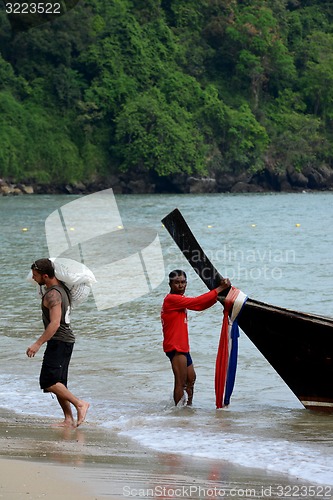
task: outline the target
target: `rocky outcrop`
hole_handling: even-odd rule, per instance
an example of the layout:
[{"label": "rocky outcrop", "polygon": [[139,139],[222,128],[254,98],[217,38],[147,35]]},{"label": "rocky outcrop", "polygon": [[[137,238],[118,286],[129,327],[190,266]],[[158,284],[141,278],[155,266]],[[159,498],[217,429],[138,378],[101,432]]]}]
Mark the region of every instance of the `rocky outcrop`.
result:
[{"label": "rocky outcrop", "polygon": [[2,179],[0,179],[0,195],[6,196],[9,195],[34,194],[34,190],[31,185],[27,185],[20,183],[17,184],[8,182]]},{"label": "rocky outcrop", "polygon": [[308,180],[307,188],[315,190],[325,190],[333,188],[333,173],[332,169],[331,169],[326,166],[322,166],[317,168],[310,167],[306,168],[303,172],[305,176]]},{"label": "rocky outcrop", "polygon": [[217,193],[222,192],[243,193],[273,191],[282,192],[291,192],[307,190],[333,190],[333,170],[326,165],[318,167],[309,166],[300,171],[290,168],[284,171],[267,168],[255,174],[244,172],[238,175],[222,172],[218,172],[208,177],[190,176],[183,174],[178,174],[162,177],[147,173],[134,174],[122,173],[118,175],[112,175],[105,179],[101,179],[86,183],[82,182],[70,183],[63,185],[42,185],[28,182],[14,183],[0,178],[0,195],[45,194],[56,194],[60,193],[71,194],[87,194],[105,189],[112,188],[115,194],[139,194],[162,193]]},{"label": "rocky outcrop", "polygon": [[196,177],[189,177],[187,180],[187,184],[188,192],[191,193],[212,193],[217,191],[217,183],[215,178],[211,177],[204,177],[200,178]]}]

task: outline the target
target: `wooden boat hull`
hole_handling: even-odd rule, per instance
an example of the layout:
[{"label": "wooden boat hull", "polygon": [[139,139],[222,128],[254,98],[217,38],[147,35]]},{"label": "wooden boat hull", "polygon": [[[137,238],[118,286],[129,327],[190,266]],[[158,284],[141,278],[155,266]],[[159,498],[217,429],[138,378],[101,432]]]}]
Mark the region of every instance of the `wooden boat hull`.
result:
[{"label": "wooden boat hull", "polygon": [[[333,319],[315,315],[308,314],[274,306],[248,298],[238,318],[239,326],[272,366],[304,406],[308,409],[320,411],[333,412]],[[216,287],[222,276],[209,260],[195,238],[179,210],[175,209],[162,220],[164,225],[191,265],[209,289]]]}]

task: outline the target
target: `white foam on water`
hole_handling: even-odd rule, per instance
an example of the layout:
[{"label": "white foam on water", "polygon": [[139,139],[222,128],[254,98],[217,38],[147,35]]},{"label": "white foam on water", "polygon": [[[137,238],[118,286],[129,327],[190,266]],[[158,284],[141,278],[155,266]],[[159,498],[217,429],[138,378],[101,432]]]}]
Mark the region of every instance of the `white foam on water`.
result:
[{"label": "white foam on water", "polygon": [[141,444],[166,452],[173,452],[214,459],[221,459],[235,463],[242,466],[252,466],[278,473],[289,474],[305,480],[323,484],[333,484],[331,457],[323,456],[320,451],[311,449],[311,445],[301,445],[280,440],[274,441],[264,440],[260,441],[256,438],[246,437],[237,434],[231,435],[203,435],[194,431],[187,430],[185,437],[183,432],[174,429],[166,436],[165,429],[155,429],[156,435],[151,429],[142,429],[138,432],[134,431],[124,431],[125,434],[139,440]]},{"label": "white foam on water", "polygon": [[[215,411],[211,404],[198,396],[196,405],[192,408],[184,407],[174,408],[171,394],[166,401],[129,401],[125,394],[122,402],[117,395],[115,399],[95,397],[92,390],[89,399],[90,403],[89,420],[113,432],[130,438],[144,446],[160,452],[173,453],[201,458],[222,460],[241,466],[262,469],[269,473],[288,475],[303,481],[324,485],[333,485],[333,460],[332,455],[333,441],[329,437],[329,432],[331,419],[324,415],[315,416],[312,412],[286,405],[284,409],[277,406],[268,405],[258,407],[258,402],[251,407],[249,400],[245,402],[235,397],[230,409]],[[52,400],[51,395],[41,393],[36,379],[32,389],[31,378],[26,380],[20,375],[0,374],[0,394],[1,406],[18,414],[34,415],[38,417],[59,418],[61,413],[56,400]]]},{"label": "white foam on water", "polygon": [[[0,374],[0,395],[1,407],[11,411],[17,414],[41,416],[54,416],[54,408],[52,408],[52,398],[51,394],[42,394],[36,383],[36,389],[31,389],[28,382],[20,375],[14,376],[12,375]],[[37,400],[39,404],[35,404]]]},{"label": "white foam on water", "polygon": [[288,475],[303,481],[324,485],[333,485],[333,463],[332,456],[327,448],[310,442],[293,442],[288,439],[270,439],[266,437],[260,438],[257,433],[249,434],[230,432],[223,430],[218,432],[209,428],[209,423],[196,418],[189,418],[191,423],[179,420],[176,415],[172,417],[157,416],[153,417],[138,416],[129,418],[123,416],[116,421],[105,424],[106,427],[112,428],[121,434],[138,442],[142,445],[160,452],[188,455],[195,457],[227,461],[241,466],[261,469],[276,474]]}]

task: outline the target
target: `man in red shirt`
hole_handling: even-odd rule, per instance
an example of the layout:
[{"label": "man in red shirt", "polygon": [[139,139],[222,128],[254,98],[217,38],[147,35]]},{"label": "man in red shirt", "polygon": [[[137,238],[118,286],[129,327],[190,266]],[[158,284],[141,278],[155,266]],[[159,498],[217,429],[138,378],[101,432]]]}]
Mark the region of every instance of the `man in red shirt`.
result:
[{"label": "man in red shirt", "polygon": [[161,318],[163,333],[163,350],[170,359],[174,376],[174,401],[176,406],[182,400],[185,390],[188,396],[187,405],[192,405],[194,385],[196,377],[192,359],[190,355],[187,320],[187,309],[199,311],[205,310],[216,303],[218,294],[231,286],[230,279],[222,279],[220,285],[216,288],[206,293],[194,298],[189,298],[184,296],[187,284],[187,280],[186,273],[181,270],[174,270],[169,275],[169,281],[170,291],[164,300],[161,313]]}]

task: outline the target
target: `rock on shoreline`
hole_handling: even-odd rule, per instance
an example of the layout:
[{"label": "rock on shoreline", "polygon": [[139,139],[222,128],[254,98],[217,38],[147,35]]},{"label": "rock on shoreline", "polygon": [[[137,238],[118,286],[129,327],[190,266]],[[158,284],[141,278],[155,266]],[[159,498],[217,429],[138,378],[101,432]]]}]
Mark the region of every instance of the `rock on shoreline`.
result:
[{"label": "rock on shoreline", "polygon": [[78,182],[59,185],[45,185],[28,182],[11,182],[10,180],[0,179],[0,196],[31,194],[88,194],[112,187],[116,194],[189,193],[193,194],[206,193],[221,193],[225,192],[238,193],[265,192],[297,192],[310,190],[321,191],[333,190],[333,170],[326,166],[317,168],[311,167],[304,168],[302,172],[289,168],[283,172],[278,172],[268,168],[254,174],[244,172],[238,176],[220,172],[206,177],[188,176],[181,174],[164,177],[158,177],[148,173],[142,174],[126,174],[112,175],[108,178],[88,183]]}]

